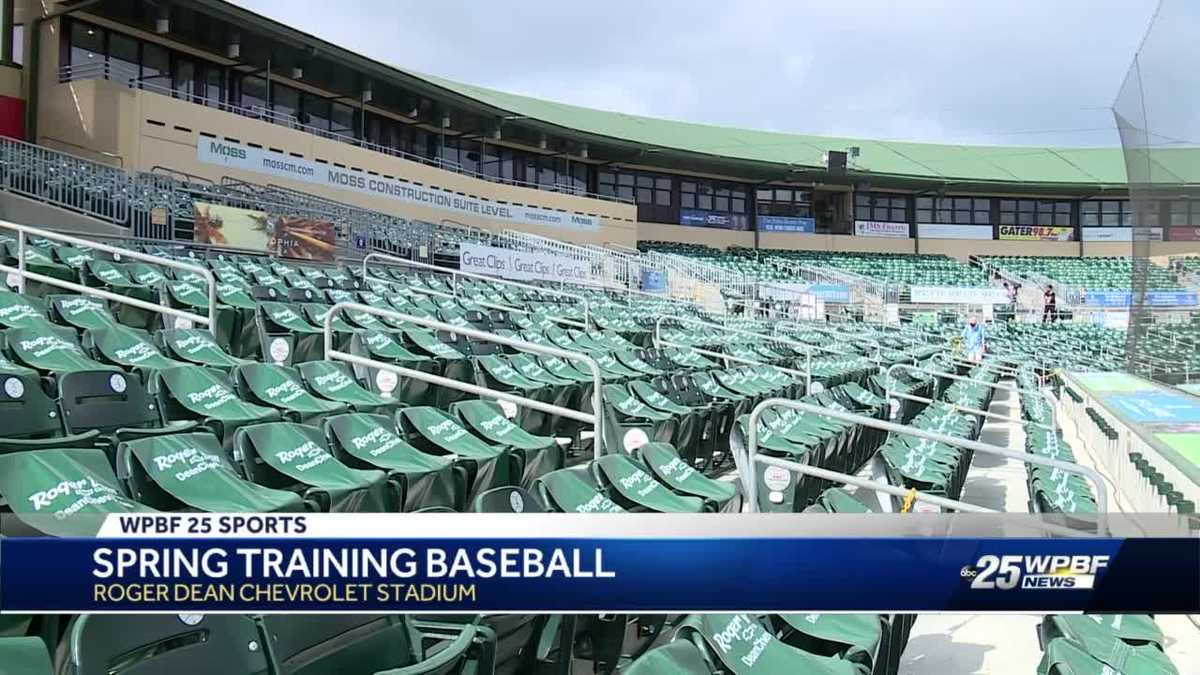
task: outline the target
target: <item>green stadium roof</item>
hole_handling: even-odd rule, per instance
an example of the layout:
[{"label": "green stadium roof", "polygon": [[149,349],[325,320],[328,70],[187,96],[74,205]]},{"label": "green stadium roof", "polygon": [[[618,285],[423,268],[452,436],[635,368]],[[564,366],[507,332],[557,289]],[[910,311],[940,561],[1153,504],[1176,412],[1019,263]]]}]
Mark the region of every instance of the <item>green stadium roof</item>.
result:
[{"label": "green stadium roof", "polygon": [[[823,168],[825,152],[856,146],[862,151],[850,170],[916,178],[977,183],[1068,185],[1123,188],[1127,180],[1123,154],[1119,147],[1094,147],[974,146],[845,138],[752,130],[676,121],[600,110],[513,94],[405,70],[408,74],[456,94],[508,112],[561,127],[626,142],[724,158],[808,168]],[[1200,153],[1190,148],[1155,151],[1156,170],[1165,173],[1159,180],[1189,184],[1200,183]]]},{"label": "green stadium roof", "polygon": [[[220,0],[197,0],[198,4],[221,8],[240,17],[243,23],[264,25],[307,41],[321,43],[328,53],[360,68],[419,85],[426,95],[442,94],[460,104],[474,104],[497,116],[512,116],[558,128],[562,134],[579,133],[622,144],[700,155],[718,163],[725,160],[773,166],[789,170],[823,171],[825,152],[857,146],[862,152],[849,168],[853,175],[875,175],[948,184],[1120,190],[1126,189],[1126,168],[1120,147],[1096,147],[976,146],[846,138],[741,129],[654,118],[582,107],[489,89],[393,66],[347,50],[270,18]],[[1155,150],[1152,171],[1155,184],[1200,185],[1200,151],[1190,146]]]}]

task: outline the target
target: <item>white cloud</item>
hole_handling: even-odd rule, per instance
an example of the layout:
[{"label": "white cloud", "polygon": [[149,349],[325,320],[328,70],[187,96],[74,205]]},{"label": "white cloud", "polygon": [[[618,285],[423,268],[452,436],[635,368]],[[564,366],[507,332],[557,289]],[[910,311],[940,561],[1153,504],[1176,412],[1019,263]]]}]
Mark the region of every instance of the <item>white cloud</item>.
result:
[{"label": "white cloud", "polygon": [[333,13],[327,0],[238,0],[242,5],[379,60],[465,82],[585,106],[699,122],[817,134],[966,143],[1107,145],[1117,143],[1111,115],[1107,112],[1153,12],[1156,0],[1008,0],[1002,3],[966,3],[949,0],[859,0],[855,2],[820,3],[756,0],[722,3],[699,0],[612,0],[603,4],[529,0],[518,3],[482,3],[475,0],[446,0],[435,4],[379,0],[341,1]]}]

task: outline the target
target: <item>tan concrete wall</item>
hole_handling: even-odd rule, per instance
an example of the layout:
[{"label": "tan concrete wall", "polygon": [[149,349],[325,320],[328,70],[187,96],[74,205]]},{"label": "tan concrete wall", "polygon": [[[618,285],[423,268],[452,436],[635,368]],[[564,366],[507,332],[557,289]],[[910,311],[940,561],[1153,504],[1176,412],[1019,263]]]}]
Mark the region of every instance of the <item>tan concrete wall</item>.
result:
[{"label": "tan concrete wall", "polygon": [[5,96],[13,98],[24,98],[23,83],[23,68],[8,66],[0,66],[0,96]]},{"label": "tan concrete wall", "polygon": [[[50,146],[118,164],[129,170],[149,171],[158,166],[217,181],[226,176],[250,182],[279,184],[353,205],[407,218],[441,222],[443,218],[496,231],[512,228],[569,241],[637,245],[636,206],[496,183],[458,174],[276,125],[145,91],[133,91],[108,81],[83,80],[46,87],[42,96],[41,141]],[[399,202],[387,198],[299,182],[275,176],[198,162],[196,145],[201,133],[232,141],[257,144],[268,149],[407,180],[414,183],[453,191],[475,198],[598,216],[602,226],[596,231],[517,224]]]},{"label": "tan concrete wall", "polygon": [[638,222],[637,227],[639,240],[667,241],[702,244],[719,249],[725,249],[736,246],[750,248],[754,247],[754,233],[750,231],[740,231],[701,227],[656,223]]},{"label": "tan concrete wall", "polygon": [[1054,256],[1079,256],[1079,242],[1039,241],[972,240],[938,239],[921,239],[919,249],[922,254],[942,254],[964,260],[973,255]]}]

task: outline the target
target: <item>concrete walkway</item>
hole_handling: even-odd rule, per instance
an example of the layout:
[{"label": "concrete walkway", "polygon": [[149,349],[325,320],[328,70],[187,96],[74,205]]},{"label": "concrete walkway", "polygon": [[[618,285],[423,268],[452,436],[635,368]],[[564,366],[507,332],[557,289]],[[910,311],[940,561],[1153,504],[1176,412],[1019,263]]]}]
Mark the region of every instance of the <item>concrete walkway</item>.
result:
[{"label": "concrete walkway", "polygon": [[[1035,673],[1042,654],[1036,633],[1042,615],[934,615],[921,615],[916,622],[901,664],[900,675],[1014,675]],[[1026,470],[1022,462],[976,453],[973,458],[971,470],[964,487],[962,501],[1010,512],[1028,512]],[[1165,650],[1180,673],[1200,673],[1200,630],[1187,616],[1161,615],[1154,619],[1165,635]],[[1022,425],[997,420],[986,423],[980,440],[1019,451],[1024,449],[1025,438]],[[1064,420],[1064,435],[1080,464],[1098,468],[1070,420]],[[1004,392],[996,397],[988,411],[1017,419],[1019,412],[1016,394]],[[1106,485],[1113,510],[1123,509],[1124,501],[1111,483]]]}]

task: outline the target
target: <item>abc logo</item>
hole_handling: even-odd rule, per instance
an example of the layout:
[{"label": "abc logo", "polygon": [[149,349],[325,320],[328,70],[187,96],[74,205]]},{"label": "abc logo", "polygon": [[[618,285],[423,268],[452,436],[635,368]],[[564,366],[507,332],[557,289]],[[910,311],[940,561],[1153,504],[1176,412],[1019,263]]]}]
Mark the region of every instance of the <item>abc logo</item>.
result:
[{"label": "abc logo", "polygon": [[968,564],[960,569],[960,577],[964,579],[973,579],[978,575],[978,571]]}]

